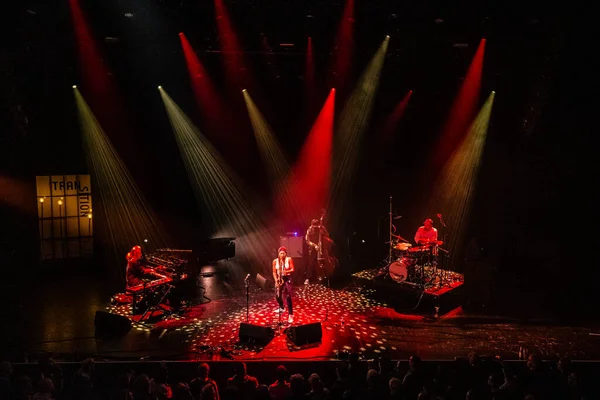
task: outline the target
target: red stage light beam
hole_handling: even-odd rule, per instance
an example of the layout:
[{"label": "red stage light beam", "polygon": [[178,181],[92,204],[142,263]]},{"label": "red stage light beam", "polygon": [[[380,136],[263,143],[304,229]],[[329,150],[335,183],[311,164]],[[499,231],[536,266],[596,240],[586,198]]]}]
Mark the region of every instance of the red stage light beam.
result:
[{"label": "red stage light beam", "polygon": [[383,139],[387,141],[387,140],[391,139],[392,134],[394,130],[403,116],[405,112],[413,92],[412,90],[409,90],[400,102],[396,106],[392,112],[388,117],[385,122],[382,131]]},{"label": "red stage light beam", "polygon": [[[80,64],[82,83],[81,88],[87,95],[89,106],[107,133],[129,131],[128,119],[125,113],[125,106],[121,98],[116,84],[111,78],[111,74],[93,37],[83,11],[78,0],[69,0],[72,20]],[[114,143],[124,147],[133,146],[128,135],[112,135]]]},{"label": "red stage light beam", "polygon": [[337,35],[334,56],[331,69],[333,75],[331,85],[341,90],[344,86],[349,74],[354,48],[353,28],[355,20],[354,17],[354,0],[347,0],[344,8]]},{"label": "red stage light beam", "polygon": [[223,118],[224,102],[210,79],[206,70],[183,32],[179,34],[193,90],[201,112],[210,126],[214,128],[227,122],[228,118]]},{"label": "red stage light beam", "polygon": [[335,103],[335,89],[331,89],[330,93],[325,102],[303,146],[298,160],[292,169],[290,179],[288,183],[291,187],[292,199],[298,199],[300,208],[303,212],[303,218],[308,219],[319,214],[321,209],[327,208],[330,195],[330,189],[332,168],[331,164],[332,156]]},{"label": "red stage light beam", "polygon": [[237,35],[232,25],[229,14],[223,0],[214,0],[216,22],[219,35],[219,40],[223,58],[224,66],[227,76],[228,82],[237,93],[250,83],[247,80],[247,70],[243,58],[243,52],[238,40]]},{"label": "red stage light beam", "polygon": [[444,127],[440,138],[437,143],[433,154],[431,163],[434,175],[438,173],[440,169],[447,161],[461,142],[478,110],[486,39],[481,39],[477,50],[473,58],[458,94],[455,99]]}]

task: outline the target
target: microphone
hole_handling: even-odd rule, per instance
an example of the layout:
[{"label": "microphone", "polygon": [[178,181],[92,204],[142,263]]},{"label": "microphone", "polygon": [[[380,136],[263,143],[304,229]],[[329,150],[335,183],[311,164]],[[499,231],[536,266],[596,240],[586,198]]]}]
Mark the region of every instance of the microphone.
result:
[{"label": "microphone", "polygon": [[244,279],[247,280],[248,280],[251,274],[247,274],[246,278]]},{"label": "microphone", "polygon": [[438,213],[437,216],[439,219],[441,223],[444,228],[446,227],[445,223],[442,217],[442,214],[440,213]]}]

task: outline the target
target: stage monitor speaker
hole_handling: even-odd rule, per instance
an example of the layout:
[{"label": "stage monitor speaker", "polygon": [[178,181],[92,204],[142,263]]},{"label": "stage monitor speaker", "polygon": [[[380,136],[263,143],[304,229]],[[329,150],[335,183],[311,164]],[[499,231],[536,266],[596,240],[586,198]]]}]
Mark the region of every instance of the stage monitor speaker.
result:
[{"label": "stage monitor speaker", "polygon": [[288,256],[294,258],[303,258],[304,253],[303,250],[304,240],[304,236],[297,236],[293,234],[286,236],[280,236],[280,245],[286,247],[287,249]]},{"label": "stage monitor speaker", "polygon": [[274,332],[272,328],[263,326],[254,325],[242,322],[239,329],[239,338],[241,342],[253,342],[265,345],[269,343],[274,337]]},{"label": "stage monitor speaker", "polygon": [[132,329],[132,323],[128,318],[123,316],[102,311],[97,311],[96,313],[94,322],[95,326],[95,336],[102,338],[119,338],[124,336]]},{"label": "stage monitor speaker", "polygon": [[294,344],[298,346],[307,344],[318,343],[322,342],[322,327],[320,322],[319,322],[309,324],[289,327],[286,332],[287,336]]}]

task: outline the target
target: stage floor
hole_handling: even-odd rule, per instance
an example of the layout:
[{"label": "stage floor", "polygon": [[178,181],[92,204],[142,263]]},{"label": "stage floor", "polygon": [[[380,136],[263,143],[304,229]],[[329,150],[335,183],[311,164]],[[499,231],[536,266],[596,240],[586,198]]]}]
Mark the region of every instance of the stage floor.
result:
[{"label": "stage floor", "polygon": [[[7,324],[1,342],[1,358],[19,360],[18,354],[41,351],[53,353],[59,358],[67,358],[71,355],[91,355],[100,359],[173,359],[206,360],[230,359],[257,360],[293,359],[300,360],[331,359],[344,356],[344,352],[358,352],[369,358],[385,353],[394,359],[406,358],[415,353],[426,359],[451,359],[475,351],[481,354],[498,355],[506,359],[517,359],[534,350],[545,358],[567,356],[575,360],[600,360],[600,325],[590,324],[570,326],[549,321],[527,321],[482,314],[469,314],[458,308],[436,319],[396,311],[383,302],[374,299],[372,291],[355,285],[341,289],[332,289],[319,285],[296,286],[294,296],[294,325],[322,322],[322,343],[297,349],[283,333],[286,323],[275,338],[263,348],[249,348],[237,345],[239,324],[246,321],[246,298],[243,287],[233,290],[216,276],[203,280],[210,302],[191,306],[180,316],[150,325],[134,324],[134,328],[123,338],[108,341],[94,338],[94,317],[97,310],[128,315],[130,306],[110,306],[110,297],[94,277],[46,280],[41,288],[22,293],[10,310],[4,309],[3,319]],[[273,293],[253,289],[250,295],[249,324],[275,326],[279,320]]]}]

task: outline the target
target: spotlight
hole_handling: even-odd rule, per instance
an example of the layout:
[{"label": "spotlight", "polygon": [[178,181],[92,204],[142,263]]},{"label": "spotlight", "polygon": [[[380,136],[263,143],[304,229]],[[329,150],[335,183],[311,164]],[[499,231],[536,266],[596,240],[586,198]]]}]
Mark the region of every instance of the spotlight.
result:
[{"label": "spotlight", "polygon": [[73,85],[72,88],[75,89],[77,88],[77,85]]},{"label": "spotlight", "polygon": [[44,203],[44,198],[41,198],[39,199],[40,203]]},{"label": "spotlight", "polygon": [[158,88],[160,91],[162,88],[162,86],[159,85]]},{"label": "spotlight", "polygon": [[148,243],[148,239],[144,239],[143,241],[144,243]]},{"label": "spotlight", "polygon": [[92,218],[92,214],[90,213],[89,212],[87,216],[89,220],[90,219]]},{"label": "spotlight", "polygon": [[390,38],[389,34],[388,36],[387,34],[385,38],[389,40]]},{"label": "spotlight", "polygon": [[122,14],[125,16],[123,17],[129,18],[133,18],[134,16],[134,14],[132,13],[128,13],[130,12]]},{"label": "spotlight", "polygon": [[247,90],[246,89],[242,89],[242,92],[247,92]]},{"label": "spotlight", "polygon": [[495,94],[497,92],[493,91],[491,92]]}]

